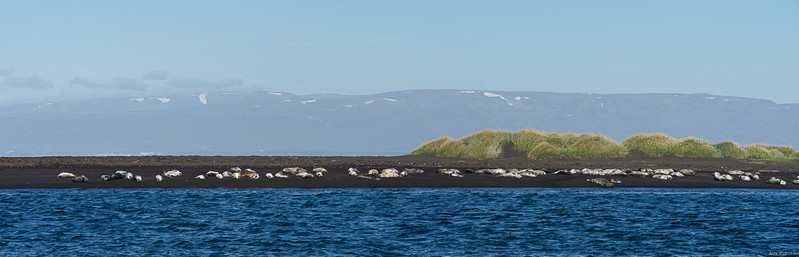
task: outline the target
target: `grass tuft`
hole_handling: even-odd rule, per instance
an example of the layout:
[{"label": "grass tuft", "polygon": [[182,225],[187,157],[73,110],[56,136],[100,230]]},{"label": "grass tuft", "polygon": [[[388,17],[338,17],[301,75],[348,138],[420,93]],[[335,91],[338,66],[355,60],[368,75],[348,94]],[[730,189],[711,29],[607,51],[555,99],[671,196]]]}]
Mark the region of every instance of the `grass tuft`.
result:
[{"label": "grass tuft", "polygon": [[756,145],[750,145],[743,148],[746,150],[748,159],[771,160],[776,160],[781,158],[784,159],[785,157],[781,152],[775,149],[771,149],[767,146],[755,144]]},{"label": "grass tuft", "polygon": [[571,157],[584,158],[617,158],[626,156],[629,152],[626,148],[609,138],[601,135],[584,134],[577,136],[576,140],[568,146]]},{"label": "grass tuft", "polygon": [[491,159],[500,157],[502,153],[502,147],[505,143],[510,142],[510,138],[511,132],[494,130],[483,130],[460,139],[460,140],[464,145],[466,153],[465,156],[472,159]]},{"label": "grass tuft", "polygon": [[620,144],[606,136],[593,134],[551,133],[528,129],[515,132],[496,130],[483,130],[458,139],[442,137],[423,144],[413,151],[410,155],[419,155],[430,154],[437,156],[476,159],[492,159],[501,157],[504,144],[512,143],[515,150],[527,153],[528,158],[540,160],[547,159],[582,158],[617,158],[627,156],[630,151],[637,151],[653,157],[674,156],[688,158],[725,158],[779,161],[799,161],[799,152],[790,147],[756,144],[743,147],[735,142],[727,141],[713,145],[702,139],[690,138],[679,140],[662,133],[633,135]]},{"label": "grass tuft", "polygon": [[650,156],[659,157],[674,155],[674,147],[678,144],[677,140],[665,134],[659,133],[654,134],[640,134],[632,136],[622,142],[622,145],[630,151],[638,151]]},{"label": "grass tuft", "polygon": [[556,146],[547,142],[541,142],[536,146],[531,149],[528,153],[528,157],[535,160],[554,159],[564,158],[569,155],[567,150]]},{"label": "grass tuft", "polygon": [[674,145],[672,151],[676,157],[695,158],[717,158],[720,156],[717,151],[712,145],[705,141],[700,139],[693,138],[689,138],[681,141]]},{"label": "grass tuft", "polygon": [[745,149],[737,143],[730,141],[726,141],[715,145],[714,146],[719,156],[720,157],[727,158],[740,159],[744,159],[747,157],[747,153]]}]

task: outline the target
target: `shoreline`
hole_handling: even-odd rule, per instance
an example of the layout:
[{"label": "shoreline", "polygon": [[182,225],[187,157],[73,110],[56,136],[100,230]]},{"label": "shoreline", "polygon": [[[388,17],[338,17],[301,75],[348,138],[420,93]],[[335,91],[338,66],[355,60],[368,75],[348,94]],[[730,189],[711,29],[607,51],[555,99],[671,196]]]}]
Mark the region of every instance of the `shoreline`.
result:
[{"label": "shoreline", "polygon": [[[611,159],[580,159],[537,161],[521,157],[489,160],[469,160],[426,156],[360,157],[326,156],[322,157],[308,156],[148,156],[144,157],[26,157],[0,158],[0,189],[47,188],[591,188],[597,186],[585,180],[593,178],[619,179],[618,188],[746,188],[799,189],[799,185],[790,184],[799,173],[799,169],[795,163],[757,163],[728,159],[694,159],[667,157],[657,158],[639,156]],[[232,179],[209,178],[204,180],[195,179],[195,175],[204,174],[209,170],[226,171],[232,167],[252,168],[260,174],[275,173],[287,167],[302,167],[309,170],[315,167],[324,167],[330,171],[325,176],[305,179],[292,176],[288,178]],[[570,175],[552,174],[555,170],[583,168],[625,169],[632,170],[647,168],[691,169],[697,172],[696,176],[680,177],[671,180],[661,180],[650,177]],[[462,178],[436,173],[439,168],[454,168],[462,171],[492,168],[515,169],[533,168],[547,170],[547,175],[535,177],[510,178],[481,174],[464,173]],[[375,180],[349,176],[346,170],[351,167],[358,168],[364,175],[368,169],[402,168],[418,168],[426,171],[421,174],[413,174],[400,178],[383,178]],[[725,172],[731,170],[759,172],[761,179],[757,181],[715,181],[712,172]],[[143,181],[125,180],[100,181],[100,176],[113,173],[117,170],[125,170],[143,177]],[[183,177],[167,178],[160,182],[155,181],[155,176],[173,168],[182,171]],[[76,183],[67,178],[56,178],[60,172],[69,172],[78,176],[84,175],[89,179],[89,183]],[[786,181],[787,185],[777,185],[765,183],[772,176]]]}]

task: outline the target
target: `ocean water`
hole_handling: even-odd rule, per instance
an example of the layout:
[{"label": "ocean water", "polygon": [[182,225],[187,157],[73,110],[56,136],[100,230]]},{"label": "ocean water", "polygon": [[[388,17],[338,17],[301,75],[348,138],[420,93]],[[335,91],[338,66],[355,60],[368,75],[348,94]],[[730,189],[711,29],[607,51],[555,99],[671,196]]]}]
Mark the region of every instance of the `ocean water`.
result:
[{"label": "ocean water", "polygon": [[695,255],[763,255],[782,256],[799,254],[799,191],[787,190],[713,189],[472,189],[138,189],[0,190],[0,256],[143,256],[166,255],[189,256],[393,256],[521,256],[562,255],[566,256]]}]

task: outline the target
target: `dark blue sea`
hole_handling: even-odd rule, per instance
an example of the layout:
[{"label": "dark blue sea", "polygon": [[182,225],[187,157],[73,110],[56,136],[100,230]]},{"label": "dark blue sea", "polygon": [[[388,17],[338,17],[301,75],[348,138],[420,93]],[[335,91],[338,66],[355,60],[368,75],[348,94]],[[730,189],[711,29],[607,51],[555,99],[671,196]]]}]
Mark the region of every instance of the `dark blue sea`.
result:
[{"label": "dark blue sea", "polygon": [[799,254],[799,191],[785,190],[712,189],[466,189],[134,189],[0,190],[0,256],[295,256],[524,256],[560,255],[571,256],[771,255],[784,256]]}]

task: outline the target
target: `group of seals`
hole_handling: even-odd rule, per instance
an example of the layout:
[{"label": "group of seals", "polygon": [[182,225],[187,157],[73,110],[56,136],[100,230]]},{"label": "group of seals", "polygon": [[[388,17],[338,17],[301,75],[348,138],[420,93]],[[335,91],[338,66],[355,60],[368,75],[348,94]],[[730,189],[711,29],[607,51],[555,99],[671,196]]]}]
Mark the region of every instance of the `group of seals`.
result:
[{"label": "group of seals", "polygon": [[119,170],[114,173],[110,175],[101,175],[100,179],[103,181],[108,181],[121,179],[134,180],[137,182],[141,182],[143,179],[142,177],[138,175],[134,175],[133,173],[122,170]]},{"label": "group of seals", "polygon": [[[696,175],[695,171],[688,169],[676,171],[672,169],[650,169],[646,168],[637,170],[607,169],[586,169],[557,170],[554,174],[567,175],[612,176],[638,176],[664,180],[671,180],[675,178]],[[498,168],[461,171],[457,169],[447,168],[437,169],[438,174],[456,177],[463,177],[465,173],[486,174],[501,177],[516,178],[529,177],[533,178],[540,176],[547,175],[548,171],[532,169],[504,169]],[[384,178],[402,178],[411,174],[424,173],[424,170],[413,168],[406,168],[401,171],[395,168],[377,169],[370,169],[363,176],[357,168],[350,168],[346,171],[349,176],[377,180]],[[253,169],[247,168],[233,167],[228,171],[221,172],[209,171],[194,178],[202,180],[210,178],[224,179],[229,178],[239,179],[244,178],[256,180],[262,176]],[[323,177],[328,173],[327,169],[320,167],[314,167],[310,172],[304,168],[298,167],[287,167],[276,173],[265,173],[264,178],[288,178],[292,176],[303,178]],[[760,179],[759,172],[746,172],[738,170],[712,173],[714,179],[720,181],[732,181],[735,175],[743,181],[755,181]],[[143,178],[130,172],[120,170],[110,174],[100,176],[100,180],[107,181],[125,179],[140,182]],[[622,181],[615,179],[593,178],[585,180],[604,188],[611,188]],[[155,176],[155,181],[162,181],[166,178],[174,178],[184,175],[180,170],[169,170]],[[74,182],[89,182],[88,178],[84,175],[77,176],[69,172],[61,172],[55,177],[62,178],[69,178]],[[786,181],[772,176],[766,183],[778,185],[787,185]],[[799,184],[799,176],[794,180],[790,181],[794,184]]]},{"label": "group of seals", "polygon": [[[356,177],[373,180],[379,180],[382,178],[400,178],[408,176],[410,174],[417,174],[424,173],[424,170],[412,168],[407,168],[400,172],[397,168],[388,168],[380,170],[376,169],[372,169],[368,170],[366,175],[359,175],[360,171],[356,168],[352,167],[348,169],[348,175],[351,176]],[[459,175],[459,171],[455,170],[457,171]]]}]

